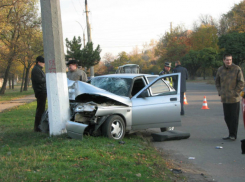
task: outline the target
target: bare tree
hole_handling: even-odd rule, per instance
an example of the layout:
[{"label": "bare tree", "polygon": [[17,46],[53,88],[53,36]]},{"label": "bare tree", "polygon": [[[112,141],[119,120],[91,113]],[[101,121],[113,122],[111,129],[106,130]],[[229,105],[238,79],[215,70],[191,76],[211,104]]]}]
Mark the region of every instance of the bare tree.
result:
[{"label": "bare tree", "polygon": [[43,47],[42,34],[39,28],[40,27],[26,27],[25,35],[23,35],[22,40],[22,50],[18,60],[24,67],[25,72],[23,77],[24,81],[24,91],[27,91],[28,87],[30,71],[31,67],[35,64],[35,57],[37,57],[39,55],[43,55]]},{"label": "bare tree", "polygon": [[112,72],[113,68],[111,63],[115,60],[115,56],[111,53],[107,52],[109,53],[105,53],[104,57],[103,55],[103,59],[104,65],[107,67],[107,71],[109,74],[111,70]]},{"label": "bare tree", "polygon": [[131,52],[130,55],[133,56],[138,56],[140,53],[140,48],[139,50],[138,46],[135,46]]},{"label": "bare tree", "polygon": [[108,65],[115,60],[115,56],[111,53],[108,52],[106,53],[105,54],[103,57],[103,60],[106,66],[108,63]]}]

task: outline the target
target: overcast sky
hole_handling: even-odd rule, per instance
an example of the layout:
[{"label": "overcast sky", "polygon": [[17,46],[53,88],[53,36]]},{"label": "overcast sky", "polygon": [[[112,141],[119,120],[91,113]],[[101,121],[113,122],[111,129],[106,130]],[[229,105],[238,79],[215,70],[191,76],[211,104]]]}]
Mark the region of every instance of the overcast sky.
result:
[{"label": "overcast sky", "polygon": [[[119,52],[125,51],[128,53],[132,51],[136,45],[141,50],[143,43],[149,43],[151,39],[159,40],[160,37],[170,30],[170,21],[173,25],[173,28],[178,25],[184,25],[187,29],[191,29],[194,22],[198,20],[201,15],[210,15],[217,20],[222,14],[226,13],[236,4],[240,3],[243,0],[87,0],[89,11],[89,19],[92,29],[91,31],[92,39],[96,47],[99,43],[102,49],[101,58],[105,53],[109,52],[116,56],[117,56]],[[67,38],[70,40],[75,36],[82,36],[84,29],[87,41],[85,5],[85,0],[60,0],[63,31],[63,39]]]}]

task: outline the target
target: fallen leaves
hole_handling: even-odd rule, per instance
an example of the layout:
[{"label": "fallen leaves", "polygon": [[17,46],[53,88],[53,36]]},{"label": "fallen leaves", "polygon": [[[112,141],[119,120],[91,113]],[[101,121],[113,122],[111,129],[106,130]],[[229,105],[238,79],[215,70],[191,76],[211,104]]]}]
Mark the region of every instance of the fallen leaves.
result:
[{"label": "fallen leaves", "polygon": [[141,177],[141,173],[139,173],[135,175],[138,177]]}]

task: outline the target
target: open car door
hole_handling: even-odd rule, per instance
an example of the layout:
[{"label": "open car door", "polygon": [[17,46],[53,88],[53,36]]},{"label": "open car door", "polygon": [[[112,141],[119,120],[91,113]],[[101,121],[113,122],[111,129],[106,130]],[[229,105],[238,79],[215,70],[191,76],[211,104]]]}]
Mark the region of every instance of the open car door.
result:
[{"label": "open car door", "polygon": [[[180,73],[172,73],[174,74],[163,75],[156,78],[131,98],[132,104],[132,129],[135,130],[137,129],[156,128],[177,126],[181,126],[180,108]],[[173,87],[169,83],[171,80]]]}]

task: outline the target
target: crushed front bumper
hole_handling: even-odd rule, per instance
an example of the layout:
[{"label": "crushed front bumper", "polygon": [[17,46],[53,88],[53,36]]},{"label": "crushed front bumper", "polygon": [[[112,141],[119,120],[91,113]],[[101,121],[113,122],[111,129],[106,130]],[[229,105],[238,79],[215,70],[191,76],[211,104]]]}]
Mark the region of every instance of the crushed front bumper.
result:
[{"label": "crushed front bumper", "polygon": [[88,125],[84,124],[71,121],[67,121],[66,126],[66,128],[68,136],[72,137],[70,138],[78,139],[82,139],[83,137],[84,130],[85,130]]}]

